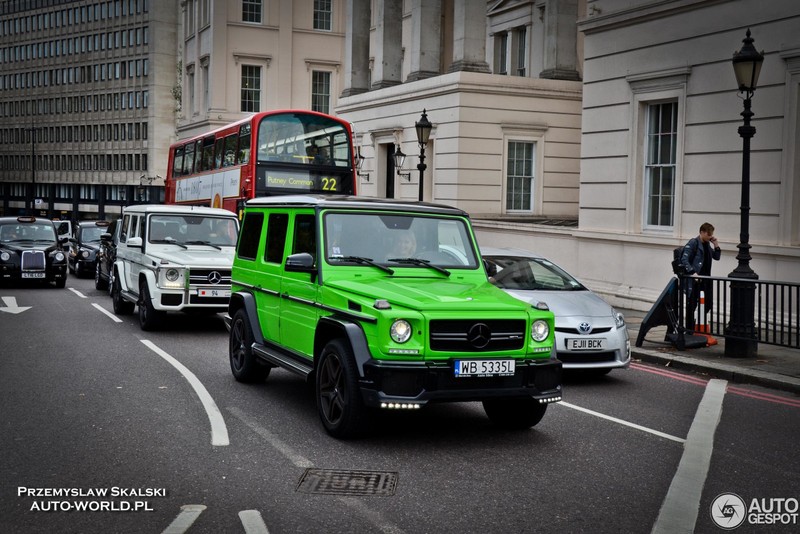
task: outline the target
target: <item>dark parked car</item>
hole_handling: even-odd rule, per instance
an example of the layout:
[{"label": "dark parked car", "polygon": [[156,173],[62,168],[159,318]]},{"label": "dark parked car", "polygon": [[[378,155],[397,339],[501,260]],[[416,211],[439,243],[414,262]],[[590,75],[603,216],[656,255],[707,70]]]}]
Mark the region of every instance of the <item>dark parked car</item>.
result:
[{"label": "dark parked car", "polygon": [[67,275],[67,260],[62,248],[67,239],[58,240],[53,222],[48,219],[29,216],[0,218],[0,283],[6,284],[13,283],[19,284],[24,281],[37,281],[54,284],[59,288],[65,287]]},{"label": "dark parked car", "polygon": [[113,268],[116,257],[116,251],[120,236],[121,218],[111,222],[107,228],[107,232],[101,235],[100,246],[97,255],[95,274],[95,287],[99,290],[109,290],[111,286],[113,273]]},{"label": "dark parked car", "polygon": [[76,224],[74,232],[74,237],[69,239],[70,245],[68,260],[70,271],[79,277],[85,274],[94,274],[96,268],[97,254],[99,250],[101,241],[100,236],[108,231],[109,221],[101,220],[103,221],[81,221]]}]

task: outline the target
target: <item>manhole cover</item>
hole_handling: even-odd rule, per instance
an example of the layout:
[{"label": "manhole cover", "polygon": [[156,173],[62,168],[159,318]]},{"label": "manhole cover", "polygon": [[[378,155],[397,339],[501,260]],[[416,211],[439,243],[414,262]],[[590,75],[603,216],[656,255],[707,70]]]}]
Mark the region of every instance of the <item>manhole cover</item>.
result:
[{"label": "manhole cover", "polygon": [[309,468],[305,471],[296,490],[303,493],[316,494],[349,495],[394,495],[397,479],[397,473],[390,472],[368,471],[334,470],[326,470]]}]

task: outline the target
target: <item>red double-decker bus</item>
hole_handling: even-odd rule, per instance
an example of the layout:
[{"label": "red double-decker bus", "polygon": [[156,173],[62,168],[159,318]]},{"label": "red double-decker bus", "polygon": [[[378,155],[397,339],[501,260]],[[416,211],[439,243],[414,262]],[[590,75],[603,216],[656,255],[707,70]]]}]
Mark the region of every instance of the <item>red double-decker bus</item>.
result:
[{"label": "red double-decker bus", "polygon": [[246,200],[256,197],[289,194],[356,194],[356,173],[351,125],[347,122],[333,116],[306,110],[283,110],[261,112],[210,132],[177,142],[170,147],[165,190],[166,203],[221,207],[238,213]]}]

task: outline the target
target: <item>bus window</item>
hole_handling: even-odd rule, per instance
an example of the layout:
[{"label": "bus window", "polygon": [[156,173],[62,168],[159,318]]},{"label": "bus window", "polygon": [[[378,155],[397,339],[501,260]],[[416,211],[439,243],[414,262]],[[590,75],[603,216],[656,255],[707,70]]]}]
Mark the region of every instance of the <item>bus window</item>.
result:
[{"label": "bus window", "polygon": [[240,164],[245,164],[249,162],[250,154],[251,129],[249,124],[241,126],[239,140],[239,149],[237,161]]},{"label": "bus window", "polygon": [[173,175],[178,176],[182,175],[183,164],[184,154],[184,147],[180,147],[175,150],[173,165]]},{"label": "bus window", "polygon": [[183,175],[188,175],[194,173],[194,156],[195,148],[194,143],[190,143],[185,146],[185,151],[183,169]]},{"label": "bus window", "polygon": [[231,134],[225,138],[225,142],[223,162],[223,167],[232,166],[236,163],[236,153],[238,138],[237,134]]},{"label": "bus window", "polygon": [[202,170],[210,170],[214,168],[214,136],[210,136],[203,139],[202,144]]},{"label": "bus window", "polygon": [[215,151],[214,160],[215,158],[214,165],[215,168],[222,168],[223,164],[222,164],[224,148],[224,138],[218,138],[216,142],[214,150]]},{"label": "bus window", "polygon": [[203,139],[198,139],[195,144],[195,172],[200,172],[204,170],[203,165]]}]

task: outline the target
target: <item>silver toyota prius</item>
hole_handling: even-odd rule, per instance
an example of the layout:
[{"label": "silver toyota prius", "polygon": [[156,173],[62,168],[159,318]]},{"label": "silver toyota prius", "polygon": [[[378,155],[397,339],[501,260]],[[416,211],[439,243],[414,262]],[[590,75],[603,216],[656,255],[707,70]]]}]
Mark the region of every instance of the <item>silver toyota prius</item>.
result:
[{"label": "silver toyota prius", "polygon": [[525,250],[481,247],[481,253],[486,263],[491,282],[518,299],[532,303],[545,302],[555,316],[555,333],[558,359],[562,361],[564,369],[581,369],[603,374],[617,368],[627,368],[630,363],[631,349],[629,337],[623,315],[565,271],[549,260]]}]

